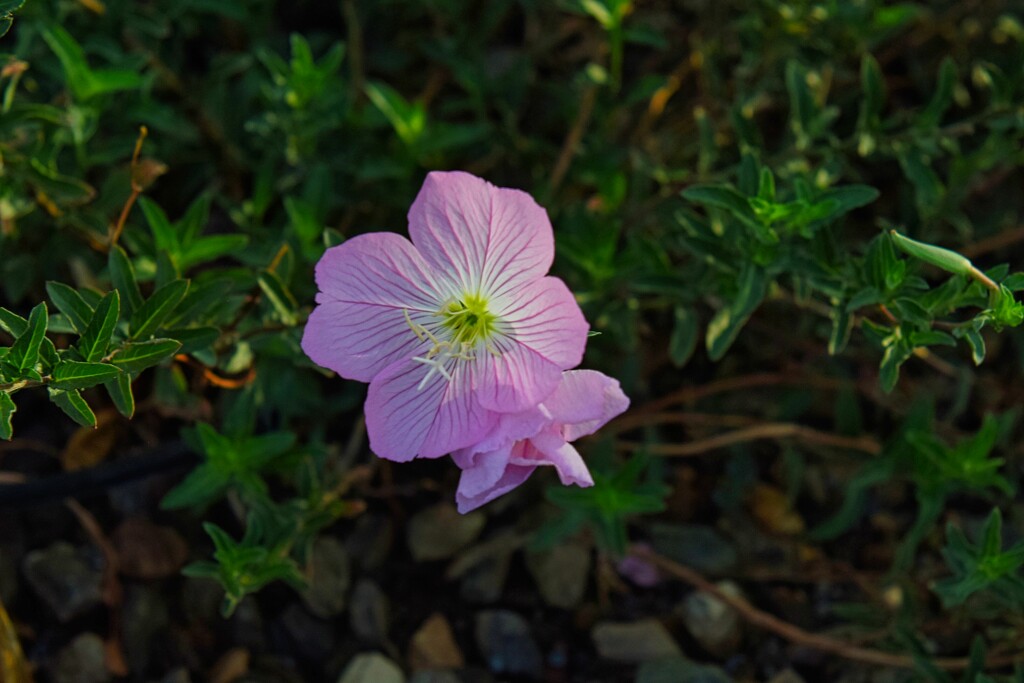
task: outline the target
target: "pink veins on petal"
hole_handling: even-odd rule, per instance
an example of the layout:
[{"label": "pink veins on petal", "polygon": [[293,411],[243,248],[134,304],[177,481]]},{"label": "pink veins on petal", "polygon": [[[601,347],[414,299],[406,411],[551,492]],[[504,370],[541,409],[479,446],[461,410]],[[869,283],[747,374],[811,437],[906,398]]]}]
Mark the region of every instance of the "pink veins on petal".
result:
[{"label": "pink veins on petal", "polygon": [[495,427],[503,413],[519,412],[535,406],[558,387],[562,371],[580,363],[589,327],[569,290],[559,279],[545,276],[553,259],[553,232],[546,213],[526,192],[498,187],[463,172],[431,172],[409,212],[410,241],[389,232],[359,235],[327,251],[317,265],[316,278],[320,293],[304,333],[302,347],[311,359],[349,379],[371,382],[365,410],[371,447],[381,457],[403,461],[418,457],[437,457],[475,443]]}]

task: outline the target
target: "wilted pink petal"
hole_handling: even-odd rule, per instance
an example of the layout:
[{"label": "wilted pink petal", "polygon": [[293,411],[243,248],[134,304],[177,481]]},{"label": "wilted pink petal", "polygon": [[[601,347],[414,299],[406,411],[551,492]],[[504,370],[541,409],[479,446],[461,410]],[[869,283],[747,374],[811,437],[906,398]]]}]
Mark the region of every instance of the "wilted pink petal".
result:
[{"label": "wilted pink petal", "polygon": [[[491,433],[476,445],[452,453],[454,461],[464,470],[455,496],[460,512],[467,512],[507,492],[526,479],[537,466],[551,466],[555,468],[562,483],[567,485],[592,486],[593,480],[581,456],[569,442],[578,434],[591,433],[627,408],[629,404],[617,381],[596,371],[564,371],[559,387],[551,394],[552,406],[546,400],[533,410],[516,415],[514,419],[499,421],[492,427]],[[526,428],[534,429],[527,437],[523,435]]]}]

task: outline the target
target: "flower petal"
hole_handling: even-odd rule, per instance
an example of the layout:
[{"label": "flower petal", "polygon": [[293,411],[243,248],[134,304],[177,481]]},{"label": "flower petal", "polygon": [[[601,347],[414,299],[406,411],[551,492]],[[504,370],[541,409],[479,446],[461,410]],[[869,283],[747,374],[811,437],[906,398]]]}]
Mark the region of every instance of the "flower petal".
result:
[{"label": "flower petal", "polygon": [[[301,344],[305,353],[317,364],[335,371],[345,378],[368,382],[387,366],[402,358],[409,358],[420,354],[430,344],[420,340],[410,327],[402,311],[394,307],[327,300],[321,303],[313,310],[306,324]],[[426,317],[424,313],[410,313],[410,319]]]},{"label": "flower petal", "polygon": [[529,410],[517,413],[501,413],[491,431],[479,441],[468,447],[452,452],[452,456],[459,468],[468,469],[477,466],[482,458],[487,457],[490,452],[510,449],[516,441],[527,439],[551,424],[550,414],[542,405]]},{"label": "flower petal", "polygon": [[477,453],[472,466],[463,468],[457,492],[466,496],[474,497],[479,495],[495,485],[502,478],[509,461],[514,446],[510,445],[506,447],[491,451]]},{"label": "flower petal", "polygon": [[515,450],[509,464],[522,466],[535,465],[549,465],[554,466],[563,485],[573,484],[584,487],[592,486],[594,482],[584,461],[574,447],[553,431],[544,431],[529,440],[530,447],[520,450]]},{"label": "flower petal", "polygon": [[321,292],[317,297],[319,305],[310,317],[303,335],[302,348],[313,361],[350,379],[368,381],[400,357],[415,355],[415,349],[424,345],[406,321],[406,314],[414,321],[425,322],[440,308],[445,296],[438,292],[436,279],[430,268],[408,240],[390,233],[374,233],[355,237],[325,253],[316,267],[316,279]]},{"label": "flower petal", "polygon": [[547,213],[526,193],[515,189],[499,188],[469,173],[457,172],[430,172],[408,214],[410,237],[427,261],[439,272],[450,273],[462,292],[479,293],[489,297],[504,296],[545,275],[551,266],[554,253],[553,231]]},{"label": "flower petal", "polygon": [[555,423],[564,425],[563,434],[566,441],[572,441],[596,431],[610,420],[623,412],[628,408],[630,401],[622,391],[618,381],[599,372],[590,370],[578,370],[563,373],[561,382],[554,392],[544,400],[544,405],[550,412]]},{"label": "flower petal", "polygon": [[409,241],[397,234],[380,232],[358,235],[326,251],[316,266],[316,282],[322,293],[317,301],[328,300],[375,304],[413,310],[436,311],[442,298],[437,285],[438,275]]},{"label": "flower petal", "polygon": [[[499,415],[484,408],[475,392],[472,366],[464,362],[454,362],[450,373],[453,379],[445,384],[440,402],[435,413],[431,428],[426,435],[419,452],[420,457],[431,458],[440,457],[459,449],[469,446],[483,439],[497,424]],[[400,424],[395,428],[402,429]]]},{"label": "flower petal", "polygon": [[422,388],[418,388],[429,368],[405,358],[396,362],[386,368],[370,382],[364,411],[371,450],[380,457],[399,462],[405,462],[417,457],[424,441],[432,426],[448,382],[441,374],[435,374]]},{"label": "flower petal", "polygon": [[[477,474],[472,470],[463,471],[456,494],[456,499],[458,511],[464,514],[510,491],[526,481],[535,469],[535,465],[512,465],[506,460],[505,466],[501,469],[499,478],[484,485],[483,476]],[[520,442],[514,449],[510,449],[513,453],[526,447],[526,442]],[[487,472],[487,479],[491,478],[493,472]]]},{"label": "flower petal", "polygon": [[489,410],[504,413],[516,413],[530,409],[536,406],[555,390],[561,377],[561,368],[526,346],[508,337],[493,339],[491,346],[498,356],[486,351],[479,352],[473,367],[477,380],[476,390],[481,404]]},{"label": "flower petal", "polygon": [[545,277],[526,286],[516,293],[514,299],[508,298],[496,301],[495,311],[501,322],[501,332],[565,371],[581,363],[589,326],[569,289],[559,278]]}]

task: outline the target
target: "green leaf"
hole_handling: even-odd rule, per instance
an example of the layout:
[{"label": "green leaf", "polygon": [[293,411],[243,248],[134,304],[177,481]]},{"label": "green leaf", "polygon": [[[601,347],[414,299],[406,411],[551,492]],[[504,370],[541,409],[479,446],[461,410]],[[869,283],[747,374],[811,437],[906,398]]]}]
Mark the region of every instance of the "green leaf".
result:
[{"label": "green leaf", "polygon": [[46,302],[39,304],[33,308],[29,316],[26,327],[23,332],[19,335],[10,349],[5,359],[6,363],[17,370],[22,371],[33,369],[39,359],[40,346],[43,342],[48,320]]},{"label": "green leaf", "polygon": [[754,224],[759,223],[751,208],[747,198],[728,185],[694,185],[682,191],[681,196],[689,201],[708,206],[724,209],[740,219]]},{"label": "green leaf", "polygon": [[807,82],[807,70],[795,60],[791,60],[786,65],[785,79],[790,101],[790,126],[796,139],[796,146],[798,150],[806,149],[816,136],[818,126],[819,110]]},{"label": "green leaf", "polygon": [[885,81],[877,60],[869,53],[864,53],[861,64],[861,87],[863,95],[860,105],[857,126],[859,137],[858,151],[862,157],[869,154],[875,149],[875,138],[881,131],[881,115],[885,100]]},{"label": "green leaf", "polygon": [[159,330],[160,326],[170,315],[185,296],[189,288],[189,280],[175,280],[160,288],[140,307],[136,309],[130,321],[131,340],[142,340],[150,337]]},{"label": "green leaf", "polygon": [[0,329],[2,329],[13,338],[17,338],[22,335],[28,325],[28,321],[19,315],[0,306]]},{"label": "green leaf", "polygon": [[189,507],[203,506],[220,498],[229,486],[231,479],[230,474],[222,472],[208,463],[204,463],[195,469],[179,484],[170,491],[163,499],[160,504],[161,509],[178,509]]},{"label": "green leaf", "polygon": [[118,368],[106,363],[84,362],[66,360],[59,363],[52,374],[53,386],[59,389],[68,390],[88,388],[114,379],[122,373]]},{"label": "green leaf", "polygon": [[697,316],[690,310],[684,307],[676,307],[675,312],[675,317],[673,329],[669,342],[669,355],[672,362],[678,367],[683,367],[691,357],[696,347],[699,332]]},{"label": "green leaf", "polygon": [[145,342],[127,343],[111,357],[111,362],[126,372],[137,373],[160,362],[173,355],[181,346],[181,342],[170,339],[155,339]]},{"label": "green leaf", "polygon": [[979,328],[973,325],[965,326],[954,329],[954,336],[964,339],[967,343],[972,353],[972,359],[975,365],[981,365],[984,360],[986,353],[986,347],[984,339],[980,332]]},{"label": "green leaf", "polygon": [[0,439],[8,440],[12,439],[13,431],[11,419],[17,408],[13,400],[9,394],[5,392],[0,392]]},{"label": "green leaf", "polygon": [[262,271],[258,277],[258,283],[262,291],[274,308],[283,323],[287,325],[296,325],[298,303],[285,284],[273,271]]},{"label": "green leaf", "polygon": [[142,305],[143,299],[136,278],[133,266],[127,255],[120,246],[116,245],[110,251],[108,259],[108,266],[111,282],[120,294],[126,313],[131,313]]},{"label": "green leaf", "polygon": [[90,362],[99,360],[105,355],[120,314],[120,294],[115,290],[108,293],[99,303],[85,331],[82,335],[77,345],[77,349],[84,359]]},{"label": "green leaf", "polygon": [[947,55],[944,59],[940,68],[938,82],[934,93],[928,105],[917,118],[916,124],[923,128],[933,128],[939,125],[943,116],[952,103],[957,79],[957,69],[955,61],[952,57]]},{"label": "green leaf", "polygon": [[48,388],[50,400],[81,426],[96,427],[96,416],[77,390],[64,391],[53,387]]},{"label": "green leaf", "polygon": [[401,140],[408,146],[413,146],[423,133],[426,127],[426,111],[421,103],[410,103],[398,92],[383,82],[370,82],[365,85],[365,93],[370,100],[391,124]]},{"label": "green leaf", "polygon": [[732,303],[716,313],[708,325],[706,336],[706,344],[709,357],[714,361],[720,360],[735,340],[739,332],[752,314],[760,304],[766,293],[768,283],[762,268],[747,262],[741,272],[739,278],[739,289]]},{"label": "green leaf", "polygon": [[75,331],[80,334],[84,332],[93,316],[93,310],[76,290],[60,282],[48,281],[45,286],[49,297],[54,304],[68,319]]},{"label": "green leaf", "polygon": [[67,76],[67,81],[76,99],[87,100],[95,96],[111,92],[134,89],[142,84],[142,77],[134,71],[115,69],[94,70],[89,67],[82,48],[68,32],[61,27],[55,24],[43,29],[42,37],[56,55],[61,63]]},{"label": "green leaf", "polygon": [[137,201],[153,234],[156,247],[160,250],[170,252],[174,257],[179,255],[179,241],[174,227],[161,207],[145,196],[141,196]]},{"label": "green leaf", "polygon": [[164,329],[164,334],[167,338],[177,340],[183,344],[179,352],[187,354],[206,348],[216,342],[220,335],[220,330],[214,327],[206,326],[207,327]]},{"label": "green leaf", "polygon": [[21,8],[26,0],[0,0],[0,37],[3,37],[8,31],[13,22],[13,12]]},{"label": "green leaf", "polygon": [[202,237],[182,249],[181,254],[181,264],[183,269],[187,269],[195,265],[205,263],[229,254],[234,254],[245,248],[249,241],[248,235],[217,235]]},{"label": "green leaf", "polygon": [[104,383],[105,388],[115,406],[120,413],[129,419],[133,417],[135,409],[135,403],[131,385],[132,381],[131,375],[127,372],[119,372],[117,376],[112,380]]},{"label": "green leaf", "polygon": [[832,322],[832,326],[828,344],[828,351],[829,355],[837,355],[844,350],[849,340],[854,321],[854,317],[847,306],[843,305],[838,305],[831,310],[830,315]]}]

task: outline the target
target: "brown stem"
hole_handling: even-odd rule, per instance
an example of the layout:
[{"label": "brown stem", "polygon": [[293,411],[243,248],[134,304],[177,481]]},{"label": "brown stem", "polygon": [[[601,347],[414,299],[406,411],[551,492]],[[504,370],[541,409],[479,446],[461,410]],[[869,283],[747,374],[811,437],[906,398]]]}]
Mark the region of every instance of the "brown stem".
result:
[{"label": "brown stem", "polygon": [[690,402],[716,394],[753,388],[784,385],[789,386],[803,386],[832,391],[840,390],[847,383],[835,378],[815,376],[800,376],[789,373],[759,373],[748,375],[728,378],[693,387],[686,387],[640,406],[635,412],[640,413],[656,412],[673,405]]},{"label": "brown stem", "polygon": [[125,226],[128,217],[135,202],[144,189],[138,181],[137,173],[139,160],[143,143],[148,134],[148,128],[142,125],[134,149],[130,166],[130,175],[131,193],[124,205],[116,224],[111,230],[108,241],[108,251],[116,245]]},{"label": "brown stem", "polygon": [[552,194],[557,190],[569,168],[572,160],[581,141],[591,117],[597,96],[598,86],[592,85],[586,88],[583,94],[574,124],[567,134],[552,172],[549,184],[549,189]]},{"label": "brown stem", "polygon": [[647,444],[623,441],[618,443],[621,448],[632,451],[643,450],[653,454],[676,457],[692,457],[729,446],[762,439],[776,439],[795,438],[811,444],[861,451],[875,456],[881,452],[881,445],[869,437],[848,437],[820,431],[796,424],[788,423],[765,423],[696,441],[681,444],[673,443]]},{"label": "brown stem", "polygon": [[[916,663],[914,657],[875,650],[848,643],[817,633],[811,633],[757,608],[743,598],[725,592],[694,570],[648,550],[636,550],[637,554],[653,564],[667,574],[711,595],[732,608],[748,623],[771,632],[792,643],[835,655],[847,659],[874,665],[908,669],[915,669]],[[934,665],[948,671],[962,670],[968,668],[972,662],[967,658],[938,657],[931,660]],[[1024,660],[1024,652],[988,658],[985,664],[986,669],[1004,668]]]}]

